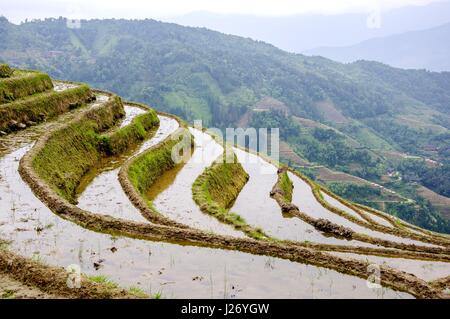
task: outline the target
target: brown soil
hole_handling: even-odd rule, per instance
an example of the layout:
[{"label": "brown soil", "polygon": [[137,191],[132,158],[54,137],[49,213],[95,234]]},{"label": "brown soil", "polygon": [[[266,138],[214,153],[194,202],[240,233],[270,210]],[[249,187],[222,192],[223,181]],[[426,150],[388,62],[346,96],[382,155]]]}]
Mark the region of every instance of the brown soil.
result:
[{"label": "brown soil", "polygon": [[318,102],[317,101],[316,106],[319,111],[325,120],[336,123],[347,123],[348,119],[341,113],[331,101],[323,100],[325,101]]},{"label": "brown soil", "polygon": [[442,278],[432,281],[431,284],[434,287],[441,290],[450,289],[450,276],[449,276]]},{"label": "brown soil", "polygon": [[450,220],[450,198],[441,195],[423,186],[419,185],[418,188],[418,194],[422,197],[428,200],[432,203],[432,205],[436,207],[443,216],[449,220]]},{"label": "brown soil", "polygon": [[0,283],[5,279],[4,288],[8,283],[16,287],[19,294],[25,298],[51,298],[55,297],[64,298],[87,298],[91,299],[106,298],[133,298],[135,296],[122,289],[108,287],[104,285],[92,282],[82,276],[80,288],[70,288],[67,284],[68,273],[62,268],[48,266],[32,260],[14,254],[14,253],[4,250],[0,250]]},{"label": "brown soil", "polygon": [[25,285],[21,282],[14,279],[7,275],[0,274],[0,299],[53,299],[56,297],[43,292],[41,290],[35,287],[32,287]]}]

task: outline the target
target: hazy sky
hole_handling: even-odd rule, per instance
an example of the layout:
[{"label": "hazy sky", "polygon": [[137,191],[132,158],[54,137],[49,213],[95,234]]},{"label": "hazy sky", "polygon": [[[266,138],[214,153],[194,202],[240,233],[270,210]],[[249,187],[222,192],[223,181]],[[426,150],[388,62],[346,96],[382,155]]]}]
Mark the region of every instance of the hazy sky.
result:
[{"label": "hazy sky", "polygon": [[32,0],[0,0],[0,15],[4,15],[11,21],[17,23],[27,18],[38,18],[63,16],[74,18],[154,18],[163,19],[199,11],[206,11],[225,14],[247,14],[261,16],[282,16],[309,13],[332,14],[362,12],[385,11],[410,5],[425,5],[433,2],[437,2],[441,0],[145,0],[44,0],[40,1]]}]

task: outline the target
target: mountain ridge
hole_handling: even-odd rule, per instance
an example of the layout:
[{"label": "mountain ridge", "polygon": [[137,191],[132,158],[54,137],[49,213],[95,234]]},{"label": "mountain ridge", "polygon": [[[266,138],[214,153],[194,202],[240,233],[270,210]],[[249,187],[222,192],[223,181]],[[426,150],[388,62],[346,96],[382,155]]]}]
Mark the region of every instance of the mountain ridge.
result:
[{"label": "mountain ridge", "polygon": [[348,46],[378,36],[387,36],[398,33],[435,27],[449,20],[450,1],[440,1],[421,6],[408,6],[385,12],[380,12],[380,27],[369,28],[367,24],[368,13],[353,13],[324,15],[320,14],[303,14],[279,17],[258,17],[249,15],[227,14],[217,14],[199,11],[182,16],[170,18],[169,21],[188,26],[202,26],[228,34],[233,34],[258,40],[262,40],[271,43],[284,50],[297,53],[323,46]]},{"label": "mountain ridge", "polygon": [[382,37],[373,38],[350,46],[334,47],[321,47],[303,52],[308,55],[321,55],[341,62],[348,63],[353,62],[360,59],[378,61],[397,67],[411,69],[427,69],[433,71],[450,71],[450,62],[447,61],[450,54],[450,47],[447,41],[450,35],[450,22],[430,29],[419,30]]}]

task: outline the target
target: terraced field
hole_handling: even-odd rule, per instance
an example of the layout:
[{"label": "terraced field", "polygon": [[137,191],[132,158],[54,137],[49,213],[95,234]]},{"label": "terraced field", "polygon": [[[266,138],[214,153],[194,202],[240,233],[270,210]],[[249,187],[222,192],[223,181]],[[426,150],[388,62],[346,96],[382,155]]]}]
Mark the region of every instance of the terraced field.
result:
[{"label": "terraced field", "polygon": [[[22,94],[3,94],[10,100],[1,102],[0,183],[0,295],[5,298],[141,298],[145,297],[190,298],[447,298],[450,285],[450,237],[421,229],[376,210],[346,202],[298,173],[238,147],[233,147],[235,163],[221,161],[225,148],[231,147],[169,114],[157,113],[148,106],[123,101],[112,93],[91,89],[84,84],[53,81],[49,83],[45,74],[17,70],[13,76],[0,80],[9,83],[1,86],[11,89],[20,83]],[[73,288],[69,281],[74,278],[68,268],[82,271],[80,285]],[[174,148],[185,160],[178,164],[172,155]]]}]

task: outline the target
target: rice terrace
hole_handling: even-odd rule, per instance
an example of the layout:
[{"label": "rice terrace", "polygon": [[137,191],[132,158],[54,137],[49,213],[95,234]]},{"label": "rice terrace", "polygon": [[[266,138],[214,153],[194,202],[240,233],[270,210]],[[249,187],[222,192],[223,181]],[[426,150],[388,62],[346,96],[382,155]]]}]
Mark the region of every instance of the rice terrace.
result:
[{"label": "rice terrace", "polygon": [[[43,72],[18,69],[2,64],[0,69],[0,293],[3,298],[421,298],[448,298],[450,286],[450,236],[424,229],[382,211],[346,200],[320,185],[299,171],[237,144],[228,143],[206,129],[196,128],[177,116],[155,110],[153,106],[127,101],[114,93],[96,89],[82,83],[54,80]],[[182,157],[181,163],[174,160],[173,152]]]},{"label": "rice terrace", "polygon": [[372,315],[381,318],[387,316],[437,318],[448,312],[450,281],[450,0],[145,0],[0,0],[0,307],[5,318],[7,313],[53,316],[127,318],[141,310],[145,317],[184,318],[283,318],[307,316],[309,310],[324,317]]}]

